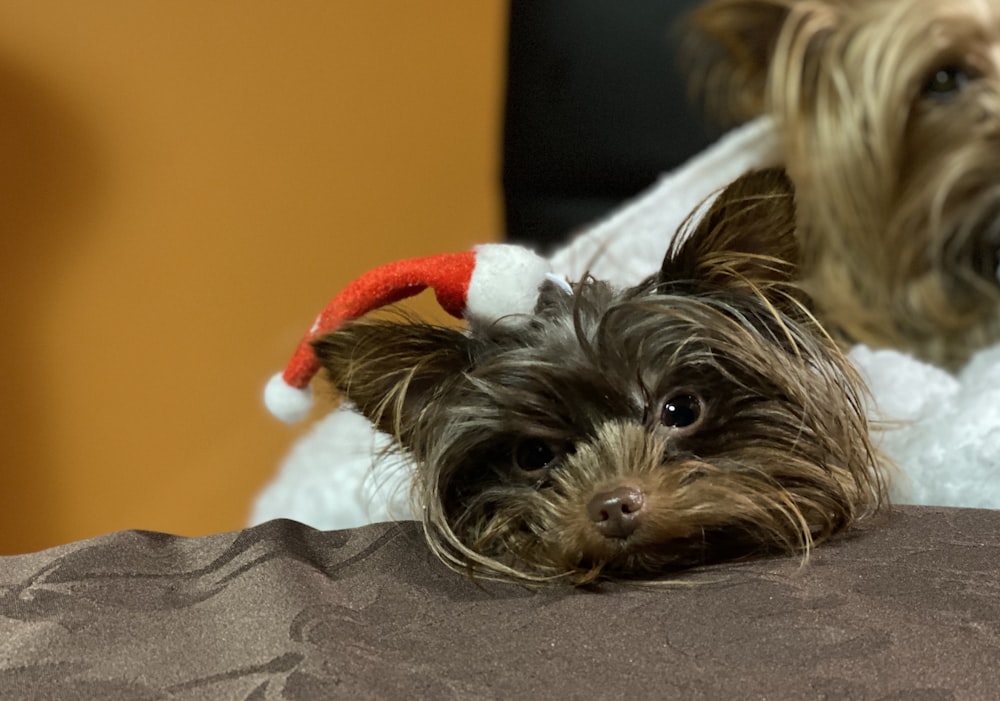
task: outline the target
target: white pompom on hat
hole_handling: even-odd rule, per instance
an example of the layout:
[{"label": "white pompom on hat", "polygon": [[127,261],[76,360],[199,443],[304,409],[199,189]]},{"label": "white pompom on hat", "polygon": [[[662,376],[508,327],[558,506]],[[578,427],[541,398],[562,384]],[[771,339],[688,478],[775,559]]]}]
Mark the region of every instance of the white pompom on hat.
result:
[{"label": "white pompom on hat", "polygon": [[524,247],[505,244],[485,244],[467,252],[397,261],[369,271],[353,281],[331,300],[302,339],[285,369],[271,378],[265,389],[265,404],[273,415],[288,423],[299,421],[307,415],[312,405],[311,380],[321,368],[311,345],[316,339],[339,328],[344,322],[361,317],[368,312],[413,296],[430,287],[444,310],[455,317],[477,322],[488,322],[513,314],[529,314],[534,311],[540,286],[550,275],[548,261]]}]

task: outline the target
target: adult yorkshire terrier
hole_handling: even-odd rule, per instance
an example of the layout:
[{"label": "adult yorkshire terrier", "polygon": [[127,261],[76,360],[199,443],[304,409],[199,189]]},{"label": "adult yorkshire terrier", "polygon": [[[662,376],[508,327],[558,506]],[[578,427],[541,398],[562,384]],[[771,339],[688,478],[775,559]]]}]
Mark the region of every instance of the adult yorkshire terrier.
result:
[{"label": "adult yorkshire terrier", "polygon": [[835,344],[806,311],[795,290],[794,204],[789,183],[781,171],[764,171],[744,177],[724,191],[693,230],[672,245],[658,274],[632,289],[619,289],[593,278],[570,284],[542,283],[534,312],[471,325],[466,330],[386,319],[359,318],[313,341],[314,352],[336,390],[408,452],[416,465],[415,498],[431,548],[450,566],[473,574],[535,581],[564,578],[579,584],[606,577],[650,577],[681,567],[763,552],[803,554],[877,508],[884,491],[863,410],[860,382]]},{"label": "adult yorkshire terrier", "polygon": [[984,0],[711,0],[693,14],[692,55],[701,68],[709,108],[739,120],[769,111],[776,119],[785,145],[788,173],[797,187],[803,276],[822,320],[850,341],[904,350],[948,368],[959,368],[975,350],[1000,339],[1000,3]]}]

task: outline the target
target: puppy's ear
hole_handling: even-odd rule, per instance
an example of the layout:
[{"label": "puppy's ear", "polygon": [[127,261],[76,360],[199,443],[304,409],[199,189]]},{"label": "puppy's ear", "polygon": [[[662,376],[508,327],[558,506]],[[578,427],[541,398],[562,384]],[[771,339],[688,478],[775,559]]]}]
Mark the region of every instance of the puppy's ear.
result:
[{"label": "puppy's ear", "polygon": [[735,181],[721,192],[689,235],[679,232],[665,258],[657,280],[659,289],[666,292],[690,290],[691,286],[700,291],[743,289],[766,293],[774,288],[784,291],[774,299],[787,295],[791,286],[798,278],[798,247],[796,236],[794,189],[783,169],[775,168],[748,173]]},{"label": "puppy's ear", "polygon": [[691,86],[697,97],[703,99],[708,113],[726,123],[738,123],[763,113],[766,106],[767,75],[776,44],[783,25],[789,14],[790,0],[711,0],[698,7],[689,17],[682,52],[688,75],[695,76]]},{"label": "puppy's ear", "polygon": [[427,324],[361,319],[350,322],[340,329],[319,338],[313,345],[314,351],[334,387],[382,431],[393,435],[408,448],[420,413],[446,393],[451,381],[471,366],[470,340],[459,330]]},{"label": "puppy's ear", "polygon": [[817,100],[817,84],[819,73],[828,70],[828,41],[845,18],[837,0],[709,0],[690,15],[682,52],[694,94],[704,102],[707,112],[725,124],[739,123],[770,110],[781,113],[800,110]]}]

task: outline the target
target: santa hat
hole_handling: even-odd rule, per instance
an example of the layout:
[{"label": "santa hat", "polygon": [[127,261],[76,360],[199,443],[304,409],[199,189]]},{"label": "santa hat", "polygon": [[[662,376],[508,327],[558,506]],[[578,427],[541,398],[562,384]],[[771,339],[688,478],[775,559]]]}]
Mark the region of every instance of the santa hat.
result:
[{"label": "santa hat", "polygon": [[568,290],[566,280],[550,275],[548,261],[519,245],[489,244],[476,247],[472,251],[398,261],[369,271],[353,281],[328,304],[302,339],[285,369],[271,378],[265,390],[265,404],[274,416],[289,423],[303,419],[312,405],[310,381],[321,368],[311,345],[318,337],[336,330],[345,322],[360,317],[373,310],[415,295],[430,287],[444,310],[456,317],[476,322],[490,322],[512,314],[526,314],[534,311],[540,286],[548,278]]}]

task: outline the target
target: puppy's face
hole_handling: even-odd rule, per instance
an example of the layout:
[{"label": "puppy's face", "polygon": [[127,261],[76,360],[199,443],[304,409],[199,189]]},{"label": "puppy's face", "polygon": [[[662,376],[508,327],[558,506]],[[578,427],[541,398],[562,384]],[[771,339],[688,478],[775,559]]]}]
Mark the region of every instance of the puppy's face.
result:
[{"label": "puppy's face", "polygon": [[951,367],[960,365],[977,349],[1000,338],[1000,6],[984,0],[941,2],[934,0],[713,0],[695,15],[695,24],[723,50],[706,62],[715,68],[706,88],[718,105],[727,100],[738,114],[769,110],[777,117],[786,144],[787,168],[797,187],[804,274],[821,316],[855,341],[910,350],[925,359]]},{"label": "puppy's face", "polygon": [[581,583],[602,576],[649,576],[676,567],[759,551],[802,552],[848,525],[878,502],[881,490],[854,376],[842,356],[802,309],[788,284],[794,269],[793,211],[788,183],[776,172],[748,176],[727,191],[686,241],[669,252],[659,275],[634,289],[618,290],[592,279],[574,285],[572,295],[554,285],[543,287],[536,314],[462,332],[416,324],[360,321],[321,339],[315,347],[335,386],[382,428],[393,433],[418,464],[416,495],[431,545],[448,564],[477,572],[528,579],[567,576]]}]

